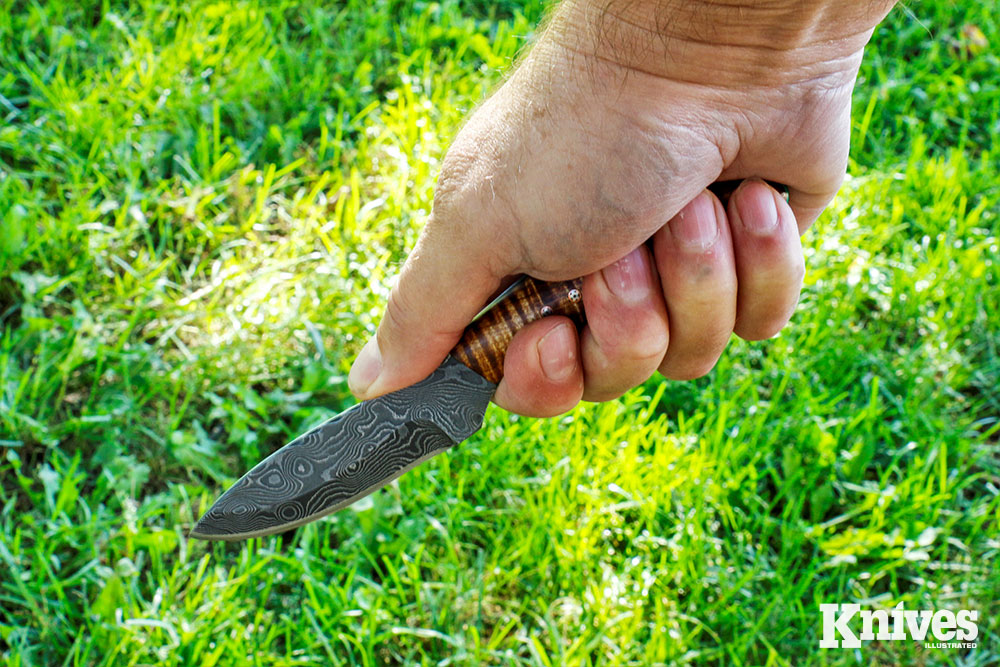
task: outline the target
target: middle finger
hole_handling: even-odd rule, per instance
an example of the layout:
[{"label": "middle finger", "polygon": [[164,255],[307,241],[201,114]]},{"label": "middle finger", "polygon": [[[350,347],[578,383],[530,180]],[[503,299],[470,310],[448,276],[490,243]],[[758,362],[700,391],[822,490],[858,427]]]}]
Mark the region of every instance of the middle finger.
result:
[{"label": "middle finger", "polygon": [[731,235],[724,208],[716,196],[706,189],[654,235],[654,252],[670,321],[670,344],[658,370],[666,377],[679,380],[692,379],[706,374],[714,366],[729,340],[735,323],[737,299],[737,280]]}]

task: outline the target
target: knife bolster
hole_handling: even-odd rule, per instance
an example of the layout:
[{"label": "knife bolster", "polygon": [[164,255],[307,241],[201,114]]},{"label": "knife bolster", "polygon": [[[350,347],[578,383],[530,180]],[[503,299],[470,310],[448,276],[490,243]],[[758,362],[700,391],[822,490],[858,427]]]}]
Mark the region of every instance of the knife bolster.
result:
[{"label": "knife bolster", "polygon": [[502,377],[504,356],[515,333],[531,322],[550,315],[562,315],[570,318],[580,328],[586,321],[582,298],[582,278],[565,281],[547,282],[526,277],[502,299],[469,326],[451,354],[466,366],[494,384],[498,383]]}]

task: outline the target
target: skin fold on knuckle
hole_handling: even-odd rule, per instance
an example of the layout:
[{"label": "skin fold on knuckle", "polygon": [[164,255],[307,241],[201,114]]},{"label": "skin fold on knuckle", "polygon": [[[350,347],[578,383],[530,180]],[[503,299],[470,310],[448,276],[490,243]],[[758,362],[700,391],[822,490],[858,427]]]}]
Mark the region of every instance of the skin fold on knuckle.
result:
[{"label": "skin fold on knuckle", "polygon": [[472,140],[464,140],[465,136],[463,131],[445,155],[441,170],[435,185],[433,204],[434,211],[445,215],[453,209],[461,209],[463,201],[475,190],[474,183],[470,178],[470,174],[480,172],[485,168],[483,155],[466,145]]},{"label": "skin fold on knuckle", "polygon": [[626,352],[620,350],[609,357],[601,348],[594,347],[586,351],[584,360],[585,376],[588,386],[622,388],[621,393],[649,377],[663,358],[666,347],[648,351],[637,352],[633,349]]},{"label": "skin fold on knuckle", "polygon": [[614,367],[626,364],[633,365],[655,358],[661,358],[666,350],[669,342],[669,331],[665,318],[654,312],[632,313],[616,320],[610,319],[603,322],[590,322],[591,334],[590,339],[610,366]]},{"label": "skin fold on knuckle", "polygon": [[734,330],[737,335],[741,338],[748,341],[760,341],[772,338],[778,334],[787,324],[790,318],[790,312],[786,315],[776,315],[770,313],[758,319],[754,318],[747,322],[738,321]]},{"label": "skin fold on knuckle", "polygon": [[494,397],[494,402],[504,409],[514,413],[530,417],[541,418],[553,417],[568,412],[581,400],[583,393],[583,387],[581,382],[557,392],[543,389],[538,385],[530,385],[520,388],[516,385],[521,383],[511,382],[506,376],[501,382]]},{"label": "skin fold on knuckle", "polygon": [[613,351],[610,356],[596,342],[592,334],[585,333],[582,341],[585,386],[584,399],[591,401],[604,401],[620,396],[633,387],[643,382],[653,374],[662,360],[666,349],[666,345],[649,350],[638,351],[633,348],[627,350],[619,348]]},{"label": "skin fold on knuckle", "polygon": [[774,301],[751,308],[745,308],[738,312],[734,332],[745,340],[764,340],[776,336],[789,322],[799,301],[801,291],[799,287],[785,295],[783,299]]},{"label": "skin fold on knuckle", "polygon": [[790,320],[798,301],[799,292],[797,290],[794,294],[790,294],[781,299],[758,305],[739,309],[733,331],[742,339],[750,341],[764,340],[774,337],[787,325]]},{"label": "skin fold on knuckle", "polygon": [[684,315],[672,310],[671,321],[682,323],[674,326],[673,340],[664,357],[659,369],[663,375],[672,379],[688,380],[703,376],[712,369],[727,346],[733,332],[734,324],[737,318],[735,294],[726,297],[724,313],[717,305],[714,309],[698,311],[689,311]]},{"label": "skin fold on knuckle", "polygon": [[803,254],[800,246],[796,245],[793,249],[790,256],[787,260],[787,275],[788,284],[796,286],[796,294],[801,290],[806,274],[806,268]]},{"label": "skin fold on knuckle", "polygon": [[633,386],[637,386],[649,378],[644,378],[636,382],[631,385],[619,387],[612,389],[605,388],[595,389],[591,389],[589,385],[586,388],[582,400],[589,402],[596,403],[611,401],[616,399],[622,396],[630,390]]},{"label": "skin fold on knuckle", "polygon": [[548,416],[549,408],[546,404],[544,398],[525,392],[519,392],[510,386],[512,382],[506,377],[501,380],[493,399],[496,404],[509,412],[530,417],[543,417]]},{"label": "skin fold on knuckle", "polygon": [[718,361],[719,355],[702,358],[688,359],[675,363],[665,362],[658,370],[665,378],[676,381],[688,381],[700,378],[708,375],[715,366]]},{"label": "skin fold on knuckle", "polygon": [[749,341],[765,340],[774,337],[789,323],[799,299],[799,289],[794,292],[785,295],[783,299],[740,309],[737,316],[734,331],[739,337]]},{"label": "skin fold on knuckle", "polygon": [[403,343],[407,336],[407,332],[411,331],[416,323],[420,320],[417,309],[410,302],[408,290],[401,289],[398,283],[391,291],[378,332],[380,341],[391,347]]},{"label": "skin fold on knuckle", "polygon": [[727,325],[720,324],[697,331],[689,332],[679,344],[669,347],[658,369],[664,377],[674,380],[691,380],[704,376],[712,370],[728,344],[732,333],[732,324]]}]

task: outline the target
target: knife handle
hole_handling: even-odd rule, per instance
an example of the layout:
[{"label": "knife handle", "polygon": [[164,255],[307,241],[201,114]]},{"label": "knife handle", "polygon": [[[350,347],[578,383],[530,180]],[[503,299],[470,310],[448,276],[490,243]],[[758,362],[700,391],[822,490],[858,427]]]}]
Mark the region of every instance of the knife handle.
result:
[{"label": "knife handle", "polygon": [[[580,328],[587,322],[582,300],[582,277],[566,281],[546,282],[526,276],[499,297],[498,301],[469,326],[451,354],[463,364],[495,384],[502,378],[504,356],[514,334],[529,323],[548,315],[561,315],[569,317]],[[709,187],[725,205],[742,180],[717,181]],[[765,181],[780,192],[787,201],[789,197],[788,186],[770,181]]]},{"label": "knife handle", "polygon": [[468,327],[451,354],[467,367],[495,384],[503,377],[503,363],[506,351],[515,333],[531,322],[552,315],[562,315],[570,318],[580,328],[586,323],[582,297],[582,278],[565,281],[546,282],[526,276],[502,296],[499,300]]}]

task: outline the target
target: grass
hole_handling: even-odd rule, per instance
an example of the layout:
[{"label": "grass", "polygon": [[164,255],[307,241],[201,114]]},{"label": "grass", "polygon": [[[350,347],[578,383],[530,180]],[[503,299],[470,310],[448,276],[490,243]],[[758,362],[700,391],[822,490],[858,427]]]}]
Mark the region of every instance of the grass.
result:
[{"label": "grass", "polygon": [[[361,504],[290,535],[225,546],[188,540],[191,524],[229,482],[289,438],[351,404],[344,376],[377,321],[387,288],[428,211],[439,161],[461,120],[508,68],[543,13],[541,2],[203,2],[8,2],[0,20],[0,660],[6,667],[101,665],[854,665],[991,665],[1000,663],[1000,333],[998,146],[1000,130],[1000,29],[996,2],[917,3],[897,10],[877,32],[857,86],[851,176],[836,204],[807,237],[807,287],[791,328],[767,343],[734,342],[710,376],[690,383],[650,382],[615,403],[580,406],[562,419],[530,420],[492,409],[480,434]],[[980,611],[976,650],[927,650],[918,642],[872,642],[860,650],[818,650],[821,602]]]}]

